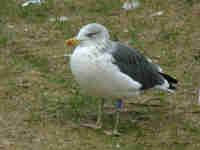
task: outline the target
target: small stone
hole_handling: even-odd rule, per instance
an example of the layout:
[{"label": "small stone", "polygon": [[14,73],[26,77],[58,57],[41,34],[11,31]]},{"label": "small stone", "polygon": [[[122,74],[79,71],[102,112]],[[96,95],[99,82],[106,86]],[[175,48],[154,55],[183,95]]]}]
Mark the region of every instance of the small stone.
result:
[{"label": "small stone", "polygon": [[159,12],[154,13],[150,16],[152,17],[156,16],[160,16],[163,15],[164,12],[163,11],[159,11]]},{"label": "small stone", "polygon": [[128,33],[129,32],[128,29],[124,29],[123,32]]},{"label": "small stone", "polygon": [[56,20],[56,18],[53,18],[53,17],[48,20],[51,22],[55,22]]},{"label": "small stone", "polygon": [[117,150],[118,149],[120,148],[120,144],[118,142],[116,145]]},{"label": "small stone", "polygon": [[32,140],[35,142],[41,142],[41,139],[40,138],[36,138]]},{"label": "small stone", "polygon": [[25,27],[24,32],[28,32],[28,28],[26,28]]},{"label": "small stone", "polygon": [[8,28],[13,29],[14,27],[14,25],[8,25]]},{"label": "small stone", "polygon": [[69,20],[69,18],[65,16],[60,16],[59,19],[59,21],[64,22],[68,20]]},{"label": "small stone", "polygon": [[140,4],[139,1],[140,0],[128,0],[125,2],[124,3],[122,7],[123,9],[127,10],[134,9],[138,8]]},{"label": "small stone", "polygon": [[64,22],[69,20],[69,18],[65,16],[61,16],[57,17],[53,17],[49,19],[50,22],[61,21],[59,22]]}]

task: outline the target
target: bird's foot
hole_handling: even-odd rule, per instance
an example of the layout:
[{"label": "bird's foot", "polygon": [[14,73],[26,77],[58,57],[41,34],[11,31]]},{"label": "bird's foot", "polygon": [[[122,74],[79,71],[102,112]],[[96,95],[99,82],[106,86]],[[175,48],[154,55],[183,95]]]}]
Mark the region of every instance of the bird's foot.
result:
[{"label": "bird's foot", "polygon": [[116,130],[112,130],[114,131],[104,131],[105,134],[111,136],[120,136],[122,134]]},{"label": "bird's foot", "polygon": [[102,128],[102,125],[100,124],[89,124],[85,123],[80,125],[82,125],[82,126],[90,128],[97,130]]}]

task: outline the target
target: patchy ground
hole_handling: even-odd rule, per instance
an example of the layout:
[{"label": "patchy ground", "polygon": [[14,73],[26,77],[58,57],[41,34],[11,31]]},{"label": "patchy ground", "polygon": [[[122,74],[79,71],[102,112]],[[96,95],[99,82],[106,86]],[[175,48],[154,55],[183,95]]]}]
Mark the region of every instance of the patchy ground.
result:
[{"label": "patchy ground", "polygon": [[[0,149],[11,150],[36,149],[40,150],[53,149],[94,150],[110,150],[114,149],[131,150],[135,149],[140,150],[196,150],[200,149],[200,109],[197,103],[197,92],[200,87],[200,21],[199,17],[200,13],[200,4],[199,0],[141,0],[141,4],[138,9],[127,11],[121,10],[122,0],[45,0],[45,3],[41,5],[32,5],[26,8],[20,7],[24,0],[3,0],[0,6]],[[157,91],[151,91],[145,92],[142,96],[127,100],[121,115],[120,129],[123,134],[119,137],[106,136],[102,130],[98,131],[80,127],[80,123],[90,121],[95,123],[97,104],[97,98],[92,98],[82,95],[71,74],[68,63],[69,58],[62,55],[72,52],[64,46],[64,40],[73,36],[78,32],[81,26],[91,22],[97,22],[105,25],[110,31],[113,38],[117,35],[120,40],[124,42],[132,39],[131,45],[139,49],[144,54],[152,58],[154,62],[158,63],[167,71],[181,81],[175,94],[170,94]],[[105,110],[106,109],[104,130],[111,130],[113,123],[113,101],[108,101]],[[66,16],[70,20],[63,22],[54,19],[61,16]],[[151,17],[151,14],[162,10],[164,15]]]}]

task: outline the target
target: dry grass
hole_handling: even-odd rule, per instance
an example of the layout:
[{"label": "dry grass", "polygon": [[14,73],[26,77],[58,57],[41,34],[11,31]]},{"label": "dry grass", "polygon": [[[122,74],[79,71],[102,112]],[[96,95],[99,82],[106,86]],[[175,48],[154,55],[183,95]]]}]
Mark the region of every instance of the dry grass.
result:
[{"label": "dry grass", "polygon": [[[44,149],[103,150],[117,149],[130,150],[136,149],[139,150],[147,149],[160,150],[196,150],[200,148],[200,121],[199,117],[200,109],[197,103],[197,91],[200,86],[200,44],[199,40],[200,34],[199,30],[200,22],[199,18],[200,4],[199,0],[184,0],[180,1],[168,0],[164,1],[156,0],[145,0],[141,1],[141,5],[138,9],[126,12],[120,9],[123,1],[117,0],[102,0],[98,1],[90,0],[79,1],[69,0],[48,0],[41,6],[35,5],[25,8],[21,7],[22,0],[11,0],[7,1],[2,1],[0,7],[0,126],[0,149],[10,150],[15,149],[39,149]],[[95,131],[78,126],[80,123],[89,120],[94,121],[96,116],[97,102],[97,98],[91,98],[80,94],[79,89],[72,77],[68,64],[69,59],[62,56],[68,51],[64,46],[64,40],[69,38],[76,34],[82,25],[90,22],[97,22],[103,24],[108,27],[113,38],[117,34],[121,41],[133,40],[131,45],[139,49],[144,54],[152,58],[154,62],[158,63],[167,71],[180,80],[178,91],[174,94],[168,94],[161,92],[154,92],[150,91],[138,98],[127,100],[124,108],[126,111],[121,114],[121,119],[120,129],[124,135],[117,137],[112,137],[104,135],[102,131]],[[113,124],[112,102],[108,102],[106,109],[105,124],[104,129],[111,129]],[[63,22],[51,22],[50,17],[65,16],[70,17],[69,21]],[[151,17],[151,14],[158,11],[164,11],[164,15]],[[133,105],[129,103],[137,103],[149,105]],[[159,107],[150,106],[153,104],[160,105]]]}]

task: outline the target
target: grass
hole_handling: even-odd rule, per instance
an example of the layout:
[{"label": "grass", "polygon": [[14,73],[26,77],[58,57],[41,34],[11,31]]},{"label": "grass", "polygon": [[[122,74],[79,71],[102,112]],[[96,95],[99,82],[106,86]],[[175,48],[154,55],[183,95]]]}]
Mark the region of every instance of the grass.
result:
[{"label": "grass", "polygon": [[[44,149],[70,149],[77,150],[81,149],[86,150],[114,150],[118,149],[129,150],[137,149],[138,150],[195,150],[200,148],[200,123],[199,115],[200,109],[197,103],[197,92],[200,85],[200,71],[199,66],[200,62],[199,43],[199,24],[200,26],[199,16],[200,4],[198,0],[189,0],[179,1],[169,0],[165,1],[155,0],[145,0],[141,1],[140,8],[126,12],[120,9],[122,5],[122,1],[117,0],[102,0],[98,1],[90,0],[79,1],[67,0],[46,0],[44,4],[40,5],[32,5],[25,8],[21,7],[23,0],[2,1],[0,8],[0,119],[0,149],[10,150],[15,149]],[[170,94],[157,91],[147,91],[142,95],[125,101],[124,109],[128,110],[121,113],[120,131],[123,133],[120,137],[105,136],[102,130],[96,131],[79,126],[82,122],[95,122],[97,111],[98,98],[94,97],[89,97],[82,94],[71,73],[69,66],[69,58],[62,56],[67,52],[72,52],[64,47],[64,40],[70,38],[78,32],[82,25],[92,22],[97,22],[103,24],[108,28],[113,39],[117,36],[122,42],[133,40],[130,44],[152,59],[154,63],[159,63],[164,70],[179,79],[180,83],[176,94]],[[114,114],[113,109],[114,101],[106,100],[104,129],[109,130],[113,128],[114,118]],[[60,16],[66,16],[70,19],[64,23],[57,20],[51,23],[50,19],[59,17]],[[158,11],[164,11],[163,15],[151,17],[150,15]]]}]

